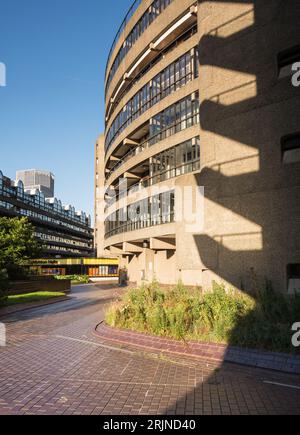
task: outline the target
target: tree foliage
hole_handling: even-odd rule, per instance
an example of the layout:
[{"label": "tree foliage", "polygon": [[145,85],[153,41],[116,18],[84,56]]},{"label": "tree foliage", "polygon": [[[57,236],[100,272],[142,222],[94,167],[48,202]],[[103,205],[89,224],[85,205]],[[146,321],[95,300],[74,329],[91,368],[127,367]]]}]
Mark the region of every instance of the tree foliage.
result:
[{"label": "tree foliage", "polygon": [[27,218],[0,218],[0,270],[3,276],[7,273],[9,279],[14,279],[19,277],[23,273],[26,262],[30,259],[37,257],[40,253],[40,246],[34,236],[34,227],[29,223]]}]

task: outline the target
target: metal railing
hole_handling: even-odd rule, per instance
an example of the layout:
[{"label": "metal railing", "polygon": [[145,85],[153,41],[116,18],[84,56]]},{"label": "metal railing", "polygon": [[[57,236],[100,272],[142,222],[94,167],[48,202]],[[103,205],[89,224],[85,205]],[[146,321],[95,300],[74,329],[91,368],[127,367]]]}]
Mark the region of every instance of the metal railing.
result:
[{"label": "metal railing", "polygon": [[109,63],[112,56],[112,54],[116,46],[117,42],[125,28],[129,21],[132,17],[139,6],[142,2],[142,0],[135,0],[134,2],[127,13],[123,21],[118,30],[111,47],[108,57],[105,74],[107,74],[108,66]]},{"label": "metal railing", "polygon": [[180,176],[200,170],[200,159],[198,159],[193,161],[177,166],[168,169],[160,173],[145,178],[141,180],[137,183],[133,185],[126,190],[122,191],[122,193],[116,193],[111,202],[106,205],[104,212],[106,213],[110,207],[114,205],[121,197],[121,195],[128,196],[141,191],[155,185],[172,179]]},{"label": "metal railing", "polygon": [[[181,35],[174,41],[167,46],[135,76],[133,80],[128,82],[127,86],[122,91],[118,96],[118,97],[114,103],[108,118],[108,108],[106,114],[107,120],[106,125],[114,113],[116,108],[118,104],[128,92],[132,89],[134,85],[140,81],[142,77],[156,65],[162,59],[167,55],[165,54],[172,52],[182,41],[187,39],[187,36],[192,37],[197,33],[197,25],[193,24],[188,30]],[[122,79],[118,84],[119,86]]]},{"label": "metal railing", "polygon": [[143,229],[154,227],[154,226],[170,224],[175,222],[175,212],[169,212],[171,213],[153,217],[143,220],[135,221],[137,222],[131,221],[125,222],[124,224],[119,226],[113,230],[106,232],[105,239],[107,239],[116,235]]},{"label": "metal railing", "polygon": [[[139,108],[132,113],[120,126],[117,131],[111,139],[109,143],[106,147],[106,153],[109,149],[118,136],[137,119],[144,114],[148,110],[153,107],[160,102],[170,95],[182,88],[192,81],[197,78],[194,71],[190,71],[166,87],[161,89],[157,94],[153,94],[153,90],[149,92],[151,92],[150,96],[141,104]],[[125,110],[122,110],[116,117],[112,123],[110,127],[108,133],[112,129],[114,124],[118,118],[118,116]],[[138,92],[142,95],[143,88]],[[135,96],[130,100],[134,100]],[[193,60],[195,58],[190,58]],[[192,63],[191,68],[192,70]]]},{"label": "metal railing", "polygon": [[[113,167],[109,173],[106,177],[107,181],[111,175],[121,167],[129,160],[134,156],[139,154],[150,147],[163,140],[175,134],[180,131],[193,126],[199,123],[199,113],[197,113],[185,119],[176,121],[166,128],[157,133],[149,138],[141,144],[138,145],[127,153],[117,164],[113,166]],[[178,129],[179,124],[180,125],[184,123],[186,123],[187,127]],[[190,125],[187,124],[191,121]]]},{"label": "metal railing", "polygon": [[[105,88],[105,93],[106,95],[109,86],[118,68],[125,57],[133,46],[141,36],[144,31],[152,24],[157,17],[173,0],[154,0],[150,7],[140,19],[133,28],[132,32],[128,36],[125,40],[123,45],[120,49],[115,58],[108,75],[108,65],[112,57],[112,54],[121,35],[129,21],[138,8],[142,2],[142,0],[136,0],[133,4],[129,10],[118,31],[113,42],[109,55],[106,67],[105,75],[107,78]],[[130,40],[130,35],[134,35],[133,40]],[[144,18],[148,14],[148,19]],[[156,7],[153,11],[153,6]]]}]

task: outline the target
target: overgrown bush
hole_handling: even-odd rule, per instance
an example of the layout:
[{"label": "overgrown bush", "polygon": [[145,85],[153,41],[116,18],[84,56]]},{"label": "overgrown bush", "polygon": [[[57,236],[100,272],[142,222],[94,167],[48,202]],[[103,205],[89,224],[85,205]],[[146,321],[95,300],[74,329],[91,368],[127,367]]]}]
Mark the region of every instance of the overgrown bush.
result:
[{"label": "overgrown bush", "polygon": [[188,290],[180,283],[175,287],[169,290],[162,290],[157,283],[155,282],[149,285],[144,285],[140,288],[129,291],[123,299],[111,307],[107,314],[106,321],[110,326],[144,332],[160,336],[166,336],[182,340],[197,340],[214,342],[279,351],[292,351],[291,344],[291,325],[300,319],[300,297],[288,297],[274,292],[269,282],[264,290],[259,293],[258,298],[254,299],[250,296],[234,290],[227,290],[224,286],[215,284],[211,292],[203,294],[200,290]]}]

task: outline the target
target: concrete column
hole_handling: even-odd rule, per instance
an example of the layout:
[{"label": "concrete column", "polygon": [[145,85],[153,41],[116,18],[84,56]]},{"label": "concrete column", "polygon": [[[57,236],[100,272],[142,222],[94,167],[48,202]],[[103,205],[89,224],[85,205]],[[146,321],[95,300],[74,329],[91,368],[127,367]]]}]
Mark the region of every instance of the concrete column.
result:
[{"label": "concrete column", "polygon": [[105,256],[104,240],[105,236],[104,211],[106,203],[105,202],[104,192],[105,182],[105,167],[104,163],[105,157],[105,142],[104,135],[100,135],[96,143],[95,150],[95,195],[95,220],[94,227],[95,229],[94,240],[96,251],[96,255],[99,257]]}]

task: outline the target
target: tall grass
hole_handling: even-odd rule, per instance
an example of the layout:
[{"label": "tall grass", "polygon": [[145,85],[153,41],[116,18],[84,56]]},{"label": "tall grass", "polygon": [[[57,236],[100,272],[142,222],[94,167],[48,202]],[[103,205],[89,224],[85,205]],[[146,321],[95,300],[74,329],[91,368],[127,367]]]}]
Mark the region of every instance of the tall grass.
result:
[{"label": "tall grass", "polygon": [[291,325],[300,320],[300,297],[286,297],[273,291],[271,285],[267,283],[266,288],[258,293],[255,298],[234,290],[226,290],[225,286],[214,284],[212,291],[204,294],[199,290],[189,290],[180,283],[173,288],[167,290],[161,289],[157,281],[128,292],[120,302],[114,304],[107,313],[106,320],[110,326],[144,332],[159,336],[171,337],[180,340],[197,340],[213,342],[278,351],[295,351],[291,344]]}]

